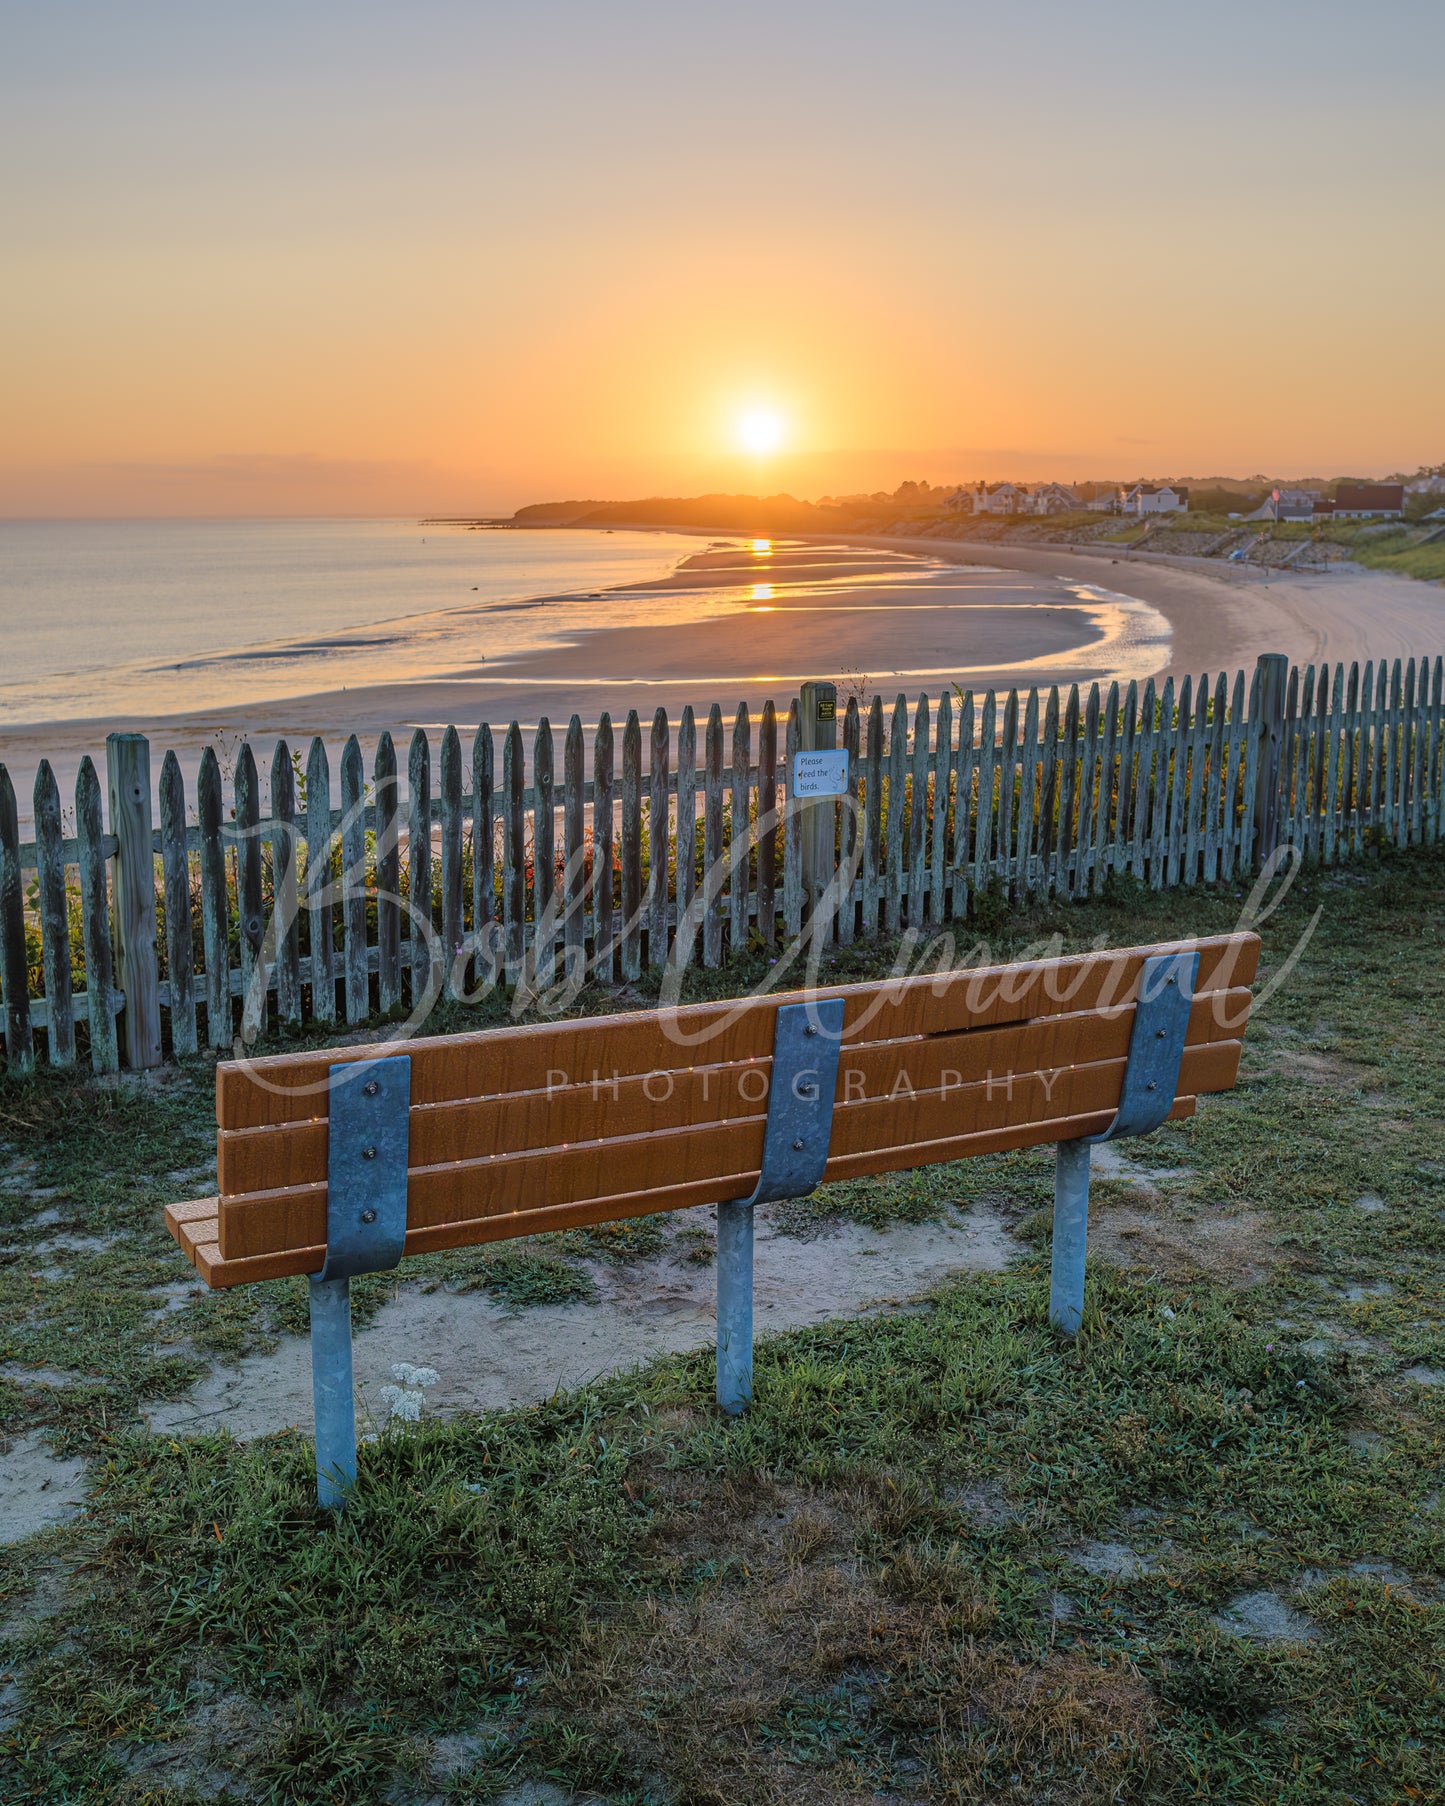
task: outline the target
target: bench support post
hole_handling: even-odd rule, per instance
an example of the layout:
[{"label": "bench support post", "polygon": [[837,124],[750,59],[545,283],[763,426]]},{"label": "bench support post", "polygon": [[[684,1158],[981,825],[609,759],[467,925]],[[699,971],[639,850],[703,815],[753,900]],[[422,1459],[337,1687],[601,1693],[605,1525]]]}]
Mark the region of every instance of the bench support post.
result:
[{"label": "bench support post", "polygon": [[844,999],[832,998],[779,1006],[776,1018],[762,1168],[752,1196],[719,1204],[717,1215],[717,1397],[720,1408],[730,1416],[739,1415],[752,1400],[754,1207],[757,1203],[807,1196],[821,1179],[827,1162],[844,1018]]},{"label": "bench support post", "polygon": [[1085,1260],[1091,1149],[1087,1138],[1057,1143],[1049,1316],[1050,1324],[1067,1335],[1075,1337],[1081,1324],[1084,1298]]},{"label": "bench support post", "polygon": [[340,1511],[356,1479],[357,1466],[349,1278],[310,1277],[310,1320],[318,1501],[323,1510]]},{"label": "bench support post", "polygon": [[1078,1334],[1083,1312],[1091,1145],[1125,1137],[1150,1135],[1166,1121],[1174,1105],[1199,963],[1198,952],[1151,956],[1143,962],[1119,1106],[1111,1126],[1100,1135],[1057,1143],[1049,1323],[1070,1337]]},{"label": "bench support post", "polygon": [[394,1268],[404,1252],[407,1202],[411,1057],[393,1056],[372,1061],[336,1064],[330,1067],[328,1105],[327,1255],[321,1271],[310,1277],[310,1312],[318,1503],[323,1509],[340,1513],[356,1480],[357,1466],[350,1299],[351,1276]]},{"label": "bench support post", "polygon": [[735,1199],[719,1204],[717,1211],[717,1402],[730,1417],[742,1414],[752,1399],[753,1359],[754,1204]]}]

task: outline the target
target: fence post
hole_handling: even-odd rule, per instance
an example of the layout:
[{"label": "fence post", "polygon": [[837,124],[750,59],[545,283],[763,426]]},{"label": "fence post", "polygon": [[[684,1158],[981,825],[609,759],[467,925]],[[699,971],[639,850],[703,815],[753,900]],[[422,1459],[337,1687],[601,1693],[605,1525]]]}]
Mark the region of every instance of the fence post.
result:
[{"label": "fence post", "polygon": [[157,1067],[162,1058],[156,933],[156,885],[148,740],[140,734],[117,733],[107,736],[106,749],[111,829],[117,840],[112,879],[116,953],[124,1004],[124,1046],[126,1062],[135,1071]]},{"label": "fence post", "polygon": [[1289,663],[1285,654],[1260,655],[1257,661],[1259,680],[1259,727],[1254,800],[1254,860],[1256,867],[1262,867],[1274,853],[1278,838],[1278,810],[1280,769]]},{"label": "fence post", "polygon": [[[790,805],[802,808],[802,899],[805,923],[811,921],[836,875],[833,798],[813,798],[799,803],[790,795]],[[836,685],[826,681],[808,681],[801,686],[799,704],[799,750],[806,752],[837,750]],[[815,946],[826,947],[832,939],[831,920],[820,920],[813,930]]]},{"label": "fence post", "polygon": [[24,917],[24,882],[19,860],[19,836],[17,807],[13,784],[4,766],[0,764],[0,978],[4,992],[4,1037],[8,1067],[13,1072],[28,1073],[33,1069],[34,1053],[28,994],[28,967]]}]

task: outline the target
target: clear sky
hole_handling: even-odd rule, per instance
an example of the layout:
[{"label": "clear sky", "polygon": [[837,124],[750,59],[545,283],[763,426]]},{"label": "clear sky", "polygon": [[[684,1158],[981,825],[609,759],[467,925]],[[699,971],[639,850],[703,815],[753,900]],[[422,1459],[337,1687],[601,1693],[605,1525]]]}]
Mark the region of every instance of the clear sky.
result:
[{"label": "clear sky", "polygon": [[197,3],[0,0],[0,514],[490,511],[545,497],[785,488],[809,496],[925,478],[1375,472],[1445,459],[1445,7],[1440,0],[1215,0],[1215,4],[800,0],[710,6],[626,0]]}]

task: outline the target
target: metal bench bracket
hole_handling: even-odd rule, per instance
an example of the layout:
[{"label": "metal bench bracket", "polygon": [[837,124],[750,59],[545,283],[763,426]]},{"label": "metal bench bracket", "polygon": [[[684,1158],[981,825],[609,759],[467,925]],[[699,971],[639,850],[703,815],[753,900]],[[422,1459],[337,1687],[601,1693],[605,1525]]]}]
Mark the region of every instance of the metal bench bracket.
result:
[{"label": "metal bench bracket", "polygon": [[1199,962],[1198,951],[1150,957],[1143,965],[1119,1107],[1112,1123],[1102,1134],[1057,1144],[1054,1220],[1051,1263],[1050,1322],[1069,1336],[1077,1335],[1083,1312],[1091,1145],[1115,1139],[1150,1135],[1167,1120],[1175,1100]]},{"label": "metal bench bracket", "polygon": [[806,1196],[819,1182],[827,1164],[844,1015],[844,999],[834,998],[780,1006],[777,1012],[762,1166],[758,1182],[750,1196],[718,1205],[717,1252],[717,1398],[725,1413],[736,1416],[747,1407],[752,1395],[753,1325],[754,1208],[757,1203]]},{"label": "metal bench bracket", "polygon": [[409,1056],[393,1056],[372,1062],[334,1064],[330,1069],[328,1140],[327,1253],[322,1270],[310,1278],[310,1309],[318,1499],[324,1510],[340,1511],[357,1475],[350,1299],[351,1276],[395,1267],[405,1250],[411,1061]]},{"label": "metal bench bracket", "polygon": [[1153,1134],[1167,1119],[1175,1099],[1199,962],[1198,952],[1153,957],[1144,961],[1119,1108],[1109,1129],[1088,1140],[1095,1142]]},{"label": "metal bench bracket", "polygon": [[411,1065],[409,1056],[395,1056],[372,1062],[333,1065],[330,1069],[328,1144],[327,1257],[318,1278],[331,1280],[394,1267],[401,1258],[405,1242]]}]

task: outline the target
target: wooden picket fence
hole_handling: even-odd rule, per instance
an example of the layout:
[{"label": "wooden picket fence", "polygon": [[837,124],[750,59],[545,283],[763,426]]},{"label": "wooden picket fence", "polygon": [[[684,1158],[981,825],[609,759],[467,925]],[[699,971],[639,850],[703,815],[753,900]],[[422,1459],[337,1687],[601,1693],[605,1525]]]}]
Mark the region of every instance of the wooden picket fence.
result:
[{"label": "wooden picket fence", "polygon": [[34,841],[20,841],[13,781],[0,764],[0,973],[8,1067],[72,1066],[83,1052],[97,1074],[144,1066],[303,1025],[360,1024],[380,1013],[424,1012],[437,995],[466,1002],[503,983],[554,1006],[586,979],[629,980],[662,961],[718,967],[743,948],[819,947],[957,923],[1014,898],[1097,895],[1115,874],[1154,888],[1241,881],[1283,845],[1330,864],[1374,845],[1434,842],[1442,827],[1442,659],[1298,669],[1276,655],[1227,680],[1029,691],[848,704],[841,721],[848,794],[819,803],[789,793],[793,753],[812,744],[795,700],[783,721],[769,702],[756,726],[742,706],[728,735],[716,704],[701,724],[687,708],[674,732],[659,710],[647,735],[633,712],[618,735],[604,714],[588,748],[576,715],[560,740],[543,720],[527,752],[515,721],[502,736],[499,783],[492,727],[480,724],[467,751],[453,726],[442,734],[435,781],[427,734],[412,735],[403,783],[391,735],[381,735],[368,778],[355,735],[341,754],[337,810],[325,745],[314,739],[302,769],[283,740],[271,758],[267,809],[252,747],[241,746],[227,790],[214,749],[204,751],[193,800],[169,751],[152,795],[149,744],[137,734],[107,740],[108,827],[94,762],[79,767],[73,836],[65,834],[58,786],[47,760],[34,777]]}]

